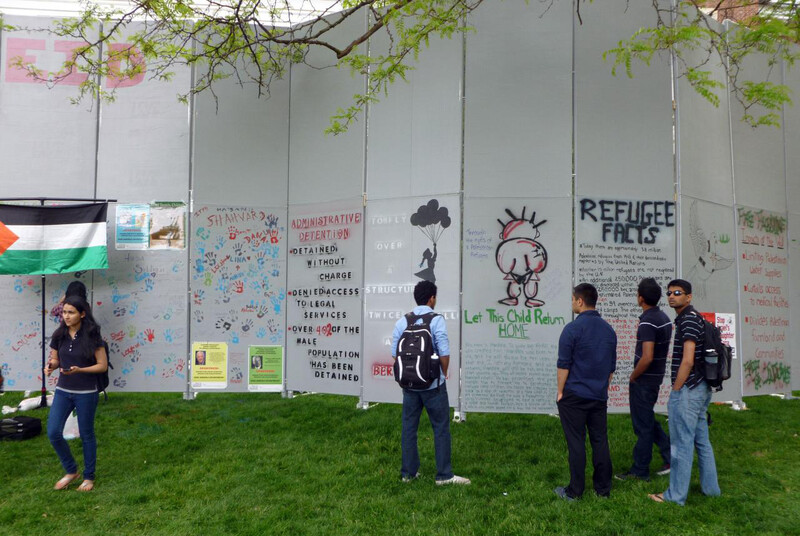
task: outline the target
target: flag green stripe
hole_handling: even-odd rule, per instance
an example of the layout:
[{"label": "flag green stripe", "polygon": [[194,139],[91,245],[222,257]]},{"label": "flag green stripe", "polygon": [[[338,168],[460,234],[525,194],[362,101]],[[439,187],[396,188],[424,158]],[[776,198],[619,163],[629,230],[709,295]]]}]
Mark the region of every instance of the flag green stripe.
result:
[{"label": "flag green stripe", "polygon": [[94,269],[103,269],[108,268],[107,251],[107,246],[94,246],[96,247],[50,250],[9,250],[0,255],[0,274],[55,274]]}]

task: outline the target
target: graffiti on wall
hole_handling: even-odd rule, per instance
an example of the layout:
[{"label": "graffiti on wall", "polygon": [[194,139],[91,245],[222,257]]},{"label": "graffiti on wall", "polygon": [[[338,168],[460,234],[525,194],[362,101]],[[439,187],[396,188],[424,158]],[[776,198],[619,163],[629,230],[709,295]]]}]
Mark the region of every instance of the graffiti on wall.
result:
[{"label": "graffiti on wall", "polygon": [[193,228],[191,290],[193,337],[194,341],[223,341],[229,344],[229,385],[246,385],[246,354],[249,345],[283,345],[285,330],[283,318],[286,298],[283,251],[285,240],[285,216],[268,209],[237,207],[222,207],[202,206],[193,213]]}]

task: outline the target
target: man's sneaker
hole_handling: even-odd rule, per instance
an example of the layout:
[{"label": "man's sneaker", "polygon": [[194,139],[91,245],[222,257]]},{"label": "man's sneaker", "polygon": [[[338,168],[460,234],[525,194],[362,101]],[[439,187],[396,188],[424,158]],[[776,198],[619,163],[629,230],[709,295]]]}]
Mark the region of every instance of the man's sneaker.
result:
[{"label": "man's sneaker", "polygon": [[650,480],[649,477],[643,477],[635,474],[629,471],[625,472],[616,474],[615,473],[614,478],[621,481],[632,480],[641,480],[647,482]]},{"label": "man's sneaker", "polygon": [[665,476],[670,474],[670,464],[665,464],[655,473],[659,476]]},{"label": "man's sneaker", "polygon": [[422,473],[418,472],[413,476],[403,476],[401,480],[402,480],[403,483],[408,483],[419,478],[421,474]]},{"label": "man's sneaker", "polygon": [[436,480],[436,485],[458,484],[459,485],[468,485],[472,482],[467,478],[455,475],[449,479],[443,480]]},{"label": "man's sneaker", "polygon": [[577,500],[577,499],[568,495],[565,487],[559,486],[554,489],[554,493],[560,498],[568,502],[573,502]]}]

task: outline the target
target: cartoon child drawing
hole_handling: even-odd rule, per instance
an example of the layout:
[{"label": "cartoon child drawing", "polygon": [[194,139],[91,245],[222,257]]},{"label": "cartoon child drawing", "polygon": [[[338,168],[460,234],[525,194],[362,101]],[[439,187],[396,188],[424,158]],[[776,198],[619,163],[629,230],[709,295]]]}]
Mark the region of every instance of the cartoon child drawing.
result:
[{"label": "cartoon child drawing", "polygon": [[512,219],[505,223],[499,219],[498,220],[503,229],[500,234],[501,242],[496,249],[496,263],[501,272],[505,274],[504,279],[508,281],[506,291],[507,297],[498,301],[502,304],[516,307],[519,303],[519,298],[522,293],[525,299],[524,305],[528,307],[539,307],[545,304],[544,300],[536,299],[538,291],[539,274],[545,270],[547,265],[547,253],[545,249],[537,240],[540,235],[539,227],[548,221],[535,222],[535,211],[529,220],[525,218],[525,207],[523,207],[522,216],[518,218],[507,208],[506,212]]}]

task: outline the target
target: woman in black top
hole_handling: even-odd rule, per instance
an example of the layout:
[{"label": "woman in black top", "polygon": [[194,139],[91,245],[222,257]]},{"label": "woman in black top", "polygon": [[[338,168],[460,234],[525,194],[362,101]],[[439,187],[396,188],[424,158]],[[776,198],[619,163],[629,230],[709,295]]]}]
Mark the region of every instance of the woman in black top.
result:
[{"label": "woman in black top", "polygon": [[77,464],[62,433],[67,419],[72,410],[76,410],[84,457],[84,480],[78,488],[79,491],[91,491],[94,486],[96,457],[96,440],[94,430],[94,417],[99,398],[97,375],[107,370],[108,362],[99,327],[93,317],[88,303],[82,297],[70,296],[64,300],[61,323],[52,336],[50,358],[43,372],[48,376],[58,368],[60,373],[48,419],[47,428],[48,437],[55,450],[66,473],[53,487],[58,490],[64,490],[79,477]]}]

